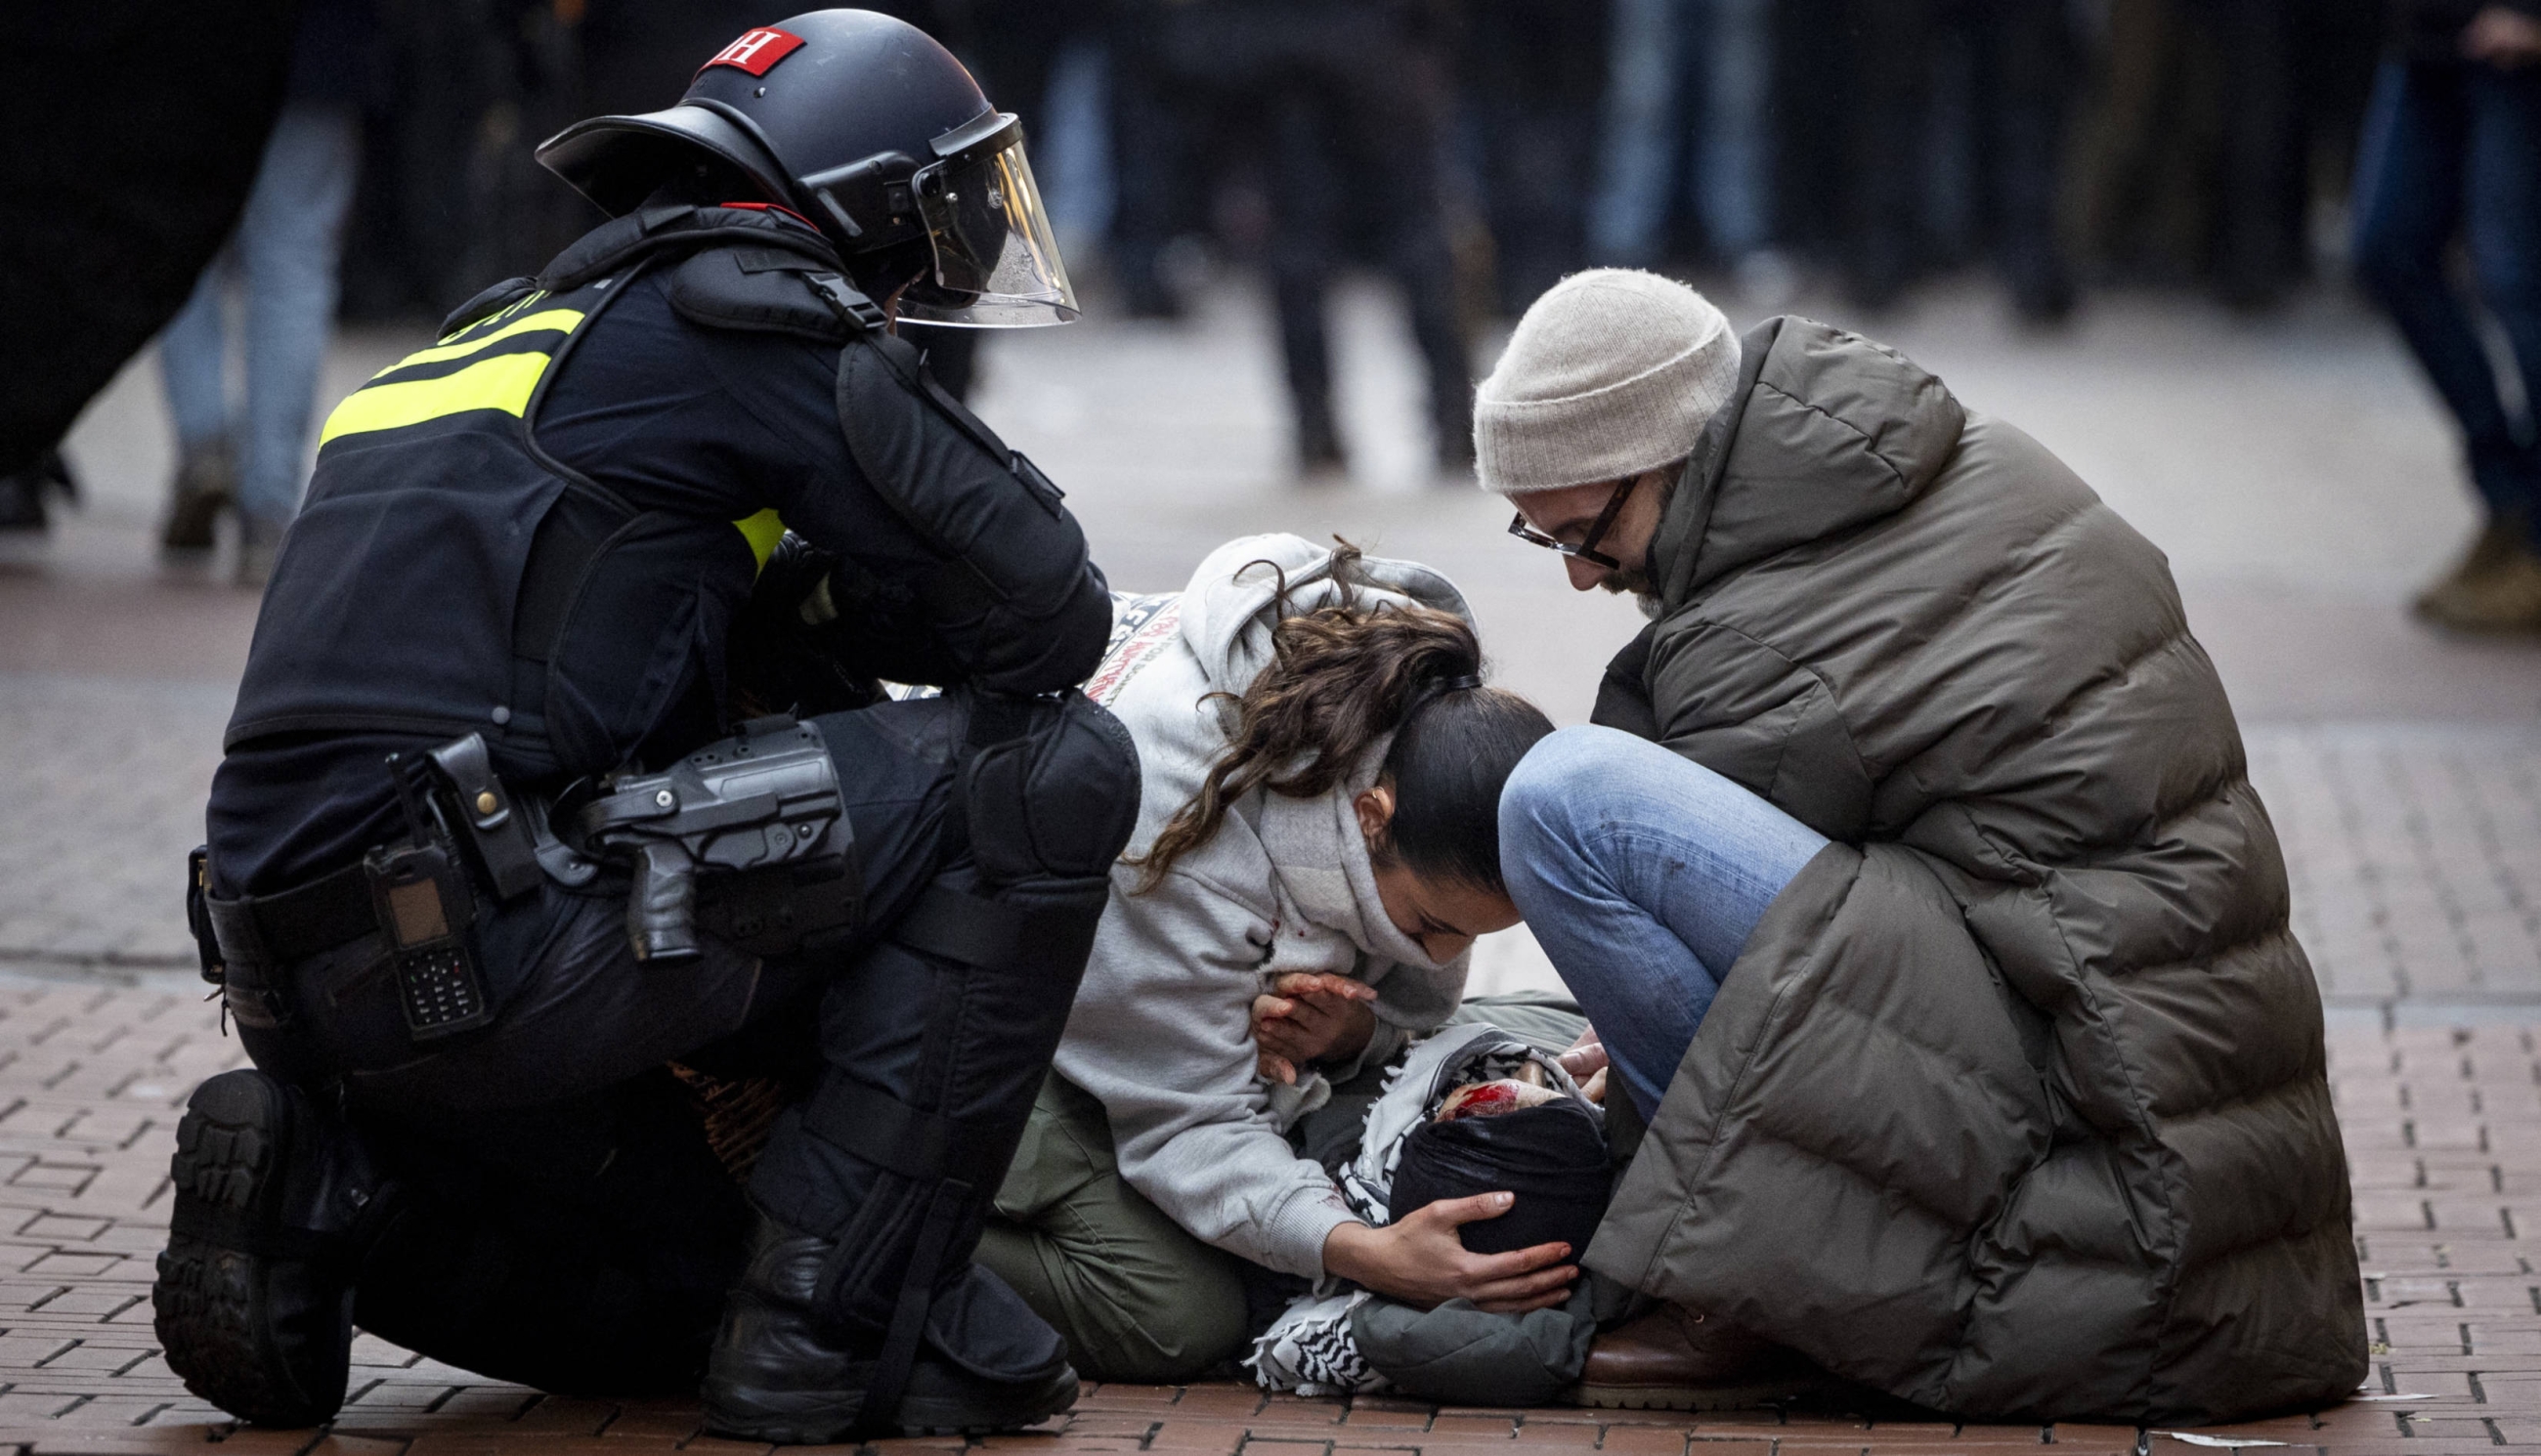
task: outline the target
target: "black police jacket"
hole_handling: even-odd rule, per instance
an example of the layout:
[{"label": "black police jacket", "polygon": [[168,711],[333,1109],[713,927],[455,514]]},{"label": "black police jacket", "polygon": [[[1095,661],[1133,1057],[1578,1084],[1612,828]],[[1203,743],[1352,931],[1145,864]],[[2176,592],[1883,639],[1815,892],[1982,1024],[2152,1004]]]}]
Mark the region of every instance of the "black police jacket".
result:
[{"label": "black police jacket", "polygon": [[269,894],[348,862],[398,824],[384,755],[480,731],[505,778],[532,788],[684,754],[725,732],[727,632],[785,529],[841,557],[830,594],[848,619],[831,633],[867,671],[904,681],[1039,692],[1079,683],[1098,661],[1110,624],[1107,587],[1057,490],[923,374],[915,348],[882,331],[880,312],[840,281],[835,256],[814,231],[763,209],[656,207],[608,223],[567,250],[540,277],[501,284],[455,314],[445,336],[349,395],[325,423],[314,482],[269,582],[207,815],[215,885],[224,894]]}]

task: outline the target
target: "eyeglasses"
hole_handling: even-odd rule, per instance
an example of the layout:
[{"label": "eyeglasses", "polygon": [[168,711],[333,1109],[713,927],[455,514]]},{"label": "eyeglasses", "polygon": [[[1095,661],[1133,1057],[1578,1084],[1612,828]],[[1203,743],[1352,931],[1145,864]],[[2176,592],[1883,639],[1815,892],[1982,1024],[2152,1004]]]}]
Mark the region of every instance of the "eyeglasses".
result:
[{"label": "eyeglasses", "polygon": [[1625,502],[1641,477],[1634,475],[1620,482],[1601,511],[1576,545],[1566,543],[1533,529],[1521,512],[1514,517],[1508,529],[1510,535],[1531,544],[1613,570],[1622,570],[1622,562],[1594,548],[1611,528]]}]

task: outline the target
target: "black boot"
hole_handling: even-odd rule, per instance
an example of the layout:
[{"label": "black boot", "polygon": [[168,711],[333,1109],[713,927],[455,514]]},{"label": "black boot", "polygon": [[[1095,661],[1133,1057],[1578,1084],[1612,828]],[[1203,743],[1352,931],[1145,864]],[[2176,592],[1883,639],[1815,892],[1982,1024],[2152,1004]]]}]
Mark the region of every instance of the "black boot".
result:
[{"label": "black boot", "polygon": [[[835,1252],[832,1242],[792,1231],[762,1214],[743,1280],[731,1295],[703,1387],[708,1427],[723,1436],[784,1444],[830,1444],[863,1433],[987,1432],[1025,1426],[1071,1408],[1078,1394],[1078,1379],[1053,1336],[1018,1369],[994,1370],[959,1365],[930,1346],[921,1347],[908,1372],[893,1420],[868,1421],[863,1408],[879,1374],[880,1341],[851,1341],[827,1330],[815,1310],[821,1274]],[[995,1305],[999,1294],[1014,1308],[977,1311],[1041,1325],[1015,1294],[974,1266],[974,1279],[987,1282],[961,1302]]]},{"label": "black boot", "polygon": [[212,549],[216,518],[235,503],[237,476],[236,455],[226,436],[182,449],[178,470],[171,487],[171,502],[162,526],[161,544],[163,550],[174,552],[200,552]]},{"label": "black boot", "polygon": [[380,1184],[350,1132],[301,1091],[254,1070],[236,1070],[213,1077],[197,1088],[178,1128],[171,1237],[153,1288],[155,1327],[170,1366],[195,1395],[252,1423],[293,1427],[317,1424],[337,1413],[345,1397],[351,1337],[352,1270],[364,1216],[385,1203]]},{"label": "black boot", "polygon": [[901,1428],[1008,1429],[1067,1409],[1076,1387],[1061,1339],[1009,1288],[972,1262],[982,1224],[1055,1050],[1109,892],[1108,871],[1136,821],[1136,751],[1120,724],[1078,693],[1055,699],[969,704],[966,743],[947,811],[962,850],[891,924],[884,939],[835,976],[822,997],[819,1040],[826,1067],[811,1098],[781,1116],[752,1178],[753,1201],[764,1216],[748,1274],[727,1307],[705,1386],[710,1426],[749,1439],[827,1441]]}]

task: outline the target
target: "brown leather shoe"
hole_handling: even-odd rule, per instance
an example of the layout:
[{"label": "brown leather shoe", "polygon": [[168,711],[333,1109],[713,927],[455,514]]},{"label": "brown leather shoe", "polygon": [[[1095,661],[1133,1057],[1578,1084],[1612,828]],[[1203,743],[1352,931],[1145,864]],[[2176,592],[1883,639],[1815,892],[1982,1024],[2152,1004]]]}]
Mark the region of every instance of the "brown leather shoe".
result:
[{"label": "brown leather shoe", "polygon": [[1595,1338],[1579,1382],[1567,1395],[1572,1404],[1596,1408],[1701,1411],[1744,1408],[1820,1389],[1829,1378],[1806,1358],[1723,1321],[1681,1306],[1666,1305]]},{"label": "brown leather shoe", "polygon": [[2541,559],[2517,543],[2511,544],[2504,555],[2480,573],[2445,583],[2440,590],[2432,591],[2417,604],[2419,616],[2439,625],[2466,632],[2526,634],[2541,631]]}]

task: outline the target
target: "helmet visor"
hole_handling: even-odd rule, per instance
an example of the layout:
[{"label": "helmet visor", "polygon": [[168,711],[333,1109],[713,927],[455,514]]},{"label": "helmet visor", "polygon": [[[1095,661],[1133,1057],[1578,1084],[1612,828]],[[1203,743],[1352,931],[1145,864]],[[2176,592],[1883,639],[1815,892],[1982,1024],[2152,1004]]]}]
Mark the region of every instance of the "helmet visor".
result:
[{"label": "helmet visor", "polygon": [[1081,316],[1026,154],[1020,127],[1008,122],[983,148],[968,149],[918,171],[911,185],[932,249],[933,272],[902,295],[897,315],[903,322],[988,328],[1036,327],[1069,322]]}]

